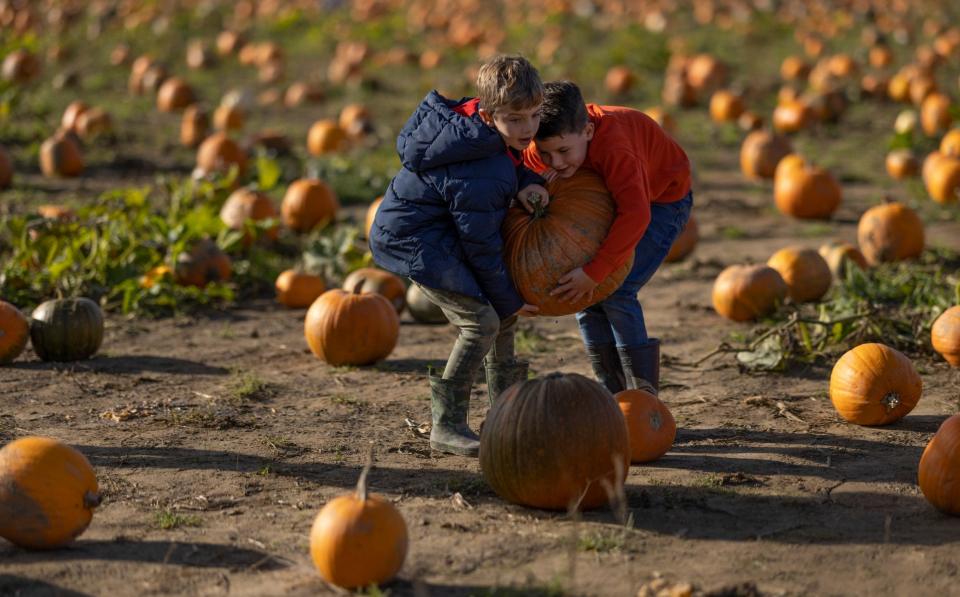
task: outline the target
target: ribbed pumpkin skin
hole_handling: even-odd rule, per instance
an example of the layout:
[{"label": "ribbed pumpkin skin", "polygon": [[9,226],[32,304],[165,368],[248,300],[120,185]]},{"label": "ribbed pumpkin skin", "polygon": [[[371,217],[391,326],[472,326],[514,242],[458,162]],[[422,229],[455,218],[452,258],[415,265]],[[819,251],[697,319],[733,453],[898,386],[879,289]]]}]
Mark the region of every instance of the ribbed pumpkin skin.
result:
[{"label": "ribbed pumpkin skin", "polygon": [[925,449],[920,459],[918,473],[918,482],[924,496],[933,506],[946,513],[960,516],[960,415],[953,415],[944,421]]},{"label": "ribbed pumpkin skin", "polygon": [[652,394],[643,390],[624,390],[614,395],[627,425],[632,463],[641,463],[653,461],[663,456],[673,445],[677,429],[675,419],[665,403]]},{"label": "ribbed pumpkin skin", "polygon": [[228,137],[225,133],[219,132],[208,137],[200,144],[197,154],[197,167],[206,174],[214,172],[228,172],[233,165],[237,166],[242,176],[247,166],[247,156],[237,143]]},{"label": "ribbed pumpkin skin", "polygon": [[598,285],[591,298],[569,303],[549,293],[557,287],[559,279],[567,273],[590,262],[606,237],[615,215],[615,205],[601,178],[589,170],[581,169],[570,178],[554,180],[547,188],[550,195],[550,202],[543,217],[535,217],[520,207],[514,207],[509,210],[503,223],[504,257],[507,268],[518,291],[526,302],[539,307],[539,315],[564,315],[577,312],[606,298],[618,288],[626,277],[633,265],[633,256]]},{"label": "ribbed pumpkin skin", "polygon": [[[257,221],[276,218],[277,212],[270,197],[262,192],[243,188],[235,191],[228,197],[220,212],[220,217],[227,227],[234,230],[245,230],[247,220]],[[275,240],[278,234],[278,227],[274,225],[263,233],[268,240]],[[248,245],[253,242],[253,235],[245,231],[243,244]]]},{"label": "ribbed pumpkin skin", "polygon": [[688,256],[694,249],[699,239],[699,231],[697,223],[692,213],[681,233],[675,240],[664,262],[674,262],[682,260]]},{"label": "ribbed pumpkin skin", "polygon": [[532,379],[513,386],[504,393],[489,412],[481,433],[480,464],[484,478],[497,494],[506,501],[536,508],[565,511],[583,494],[580,509],[596,508],[608,502],[609,498],[605,483],[615,492],[618,461],[621,476],[625,476],[630,454],[627,426],[617,403],[603,385],[577,374],[554,373],[543,378]]},{"label": "ribbed pumpkin skin", "polygon": [[899,420],[915,407],[922,394],[922,381],[909,359],[897,350],[878,343],[866,343],[851,349],[838,360],[832,371],[829,387],[830,398],[839,415],[847,421],[861,425],[885,425]]},{"label": "ribbed pumpkin skin", "polygon": [[737,322],[753,320],[772,311],[778,303],[783,301],[788,293],[788,287],[777,271],[765,265],[732,265],[723,270],[715,281],[712,293],[712,299],[715,310],[722,316]]},{"label": "ribbed pumpkin skin", "polygon": [[405,521],[395,506],[381,496],[370,494],[364,502],[354,494],[334,498],[324,506],[315,518],[310,535],[310,550],[312,559],[322,577],[327,581],[338,586],[349,589],[384,583],[394,577],[403,566],[408,547],[408,536]]},{"label": "ribbed pumpkin skin", "polygon": [[178,257],[175,269],[175,279],[178,284],[194,286],[202,288],[211,282],[229,280],[232,275],[232,263],[228,255],[219,248],[213,240],[203,239],[196,242],[189,252],[182,252]]},{"label": "ribbed pumpkin skin", "polygon": [[924,249],[924,226],[918,215],[907,206],[897,203],[890,203],[870,208],[862,215],[858,225],[858,242],[864,256],[872,266],[879,263],[903,260],[919,256]]},{"label": "ribbed pumpkin skin", "polygon": [[15,360],[23,351],[30,336],[29,321],[17,307],[0,299],[0,364],[7,364]]},{"label": "ribbed pumpkin skin", "polygon": [[847,268],[852,265],[862,270],[867,269],[868,265],[865,258],[859,249],[847,243],[839,242],[833,242],[822,245],[818,251],[820,255],[826,262],[831,272],[837,279],[841,279],[845,277]]},{"label": "ribbed pumpkin skin", "polygon": [[96,353],[102,343],[104,330],[104,320],[99,306],[91,300],[83,297],[67,299],[49,300],[36,307],[31,316],[31,339],[34,350],[42,360],[63,362],[87,359]]},{"label": "ribbed pumpkin skin", "polygon": [[777,271],[787,285],[789,296],[796,302],[807,302],[819,300],[829,289],[833,279],[833,275],[828,265],[822,256],[814,250],[800,247],[787,247],[778,251],[768,260],[767,265]]},{"label": "ribbed pumpkin skin", "polygon": [[335,219],[339,206],[338,200],[332,188],[324,181],[317,179],[299,179],[290,184],[286,192],[281,205],[281,214],[284,225],[297,232],[307,232],[319,225],[331,222]]},{"label": "ribbed pumpkin skin", "polygon": [[285,306],[292,308],[302,308],[309,307],[325,290],[325,285],[322,277],[292,270],[285,270],[278,277],[275,283],[278,301]]},{"label": "ribbed pumpkin skin", "polygon": [[387,357],[395,347],[399,336],[399,316],[390,301],[378,294],[352,294],[340,289],[332,289],[320,296],[310,307],[306,315],[304,325],[305,337],[311,350],[317,357],[334,366],[351,365],[368,365]]},{"label": "ribbed pumpkin skin", "polygon": [[406,287],[399,277],[389,272],[375,268],[360,268],[352,272],[344,279],[343,288],[351,292],[360,283],[360,293],[377,293],[388,299],[399,314],[405,306]]},{"label": "ribbed pumpkin skin", "polygon": [[822,168],[805,165],[803,167],[790,169],[782,173],[778,172],[775,178],[774,195],[777,208],[783,213],[799,219],[828,219],[840,205],[842,198],[841,187],[835,178],[828,172]]},{"label": "ribbed pumpkin skin", "polygon": [[34,549],[50,549],[60,547],[68,543],[84,531],[92,519],[92,510],[100,501],[95,473],[86,458],[75,449],[50,438],[38,437],[26,437],[13,441],[0,449],[0,536],[22,547]]},{"label": "ribbed pumpkin skin", "polygon": [[934,349],[953,367],[960,367],[960,306],[955,306],[948,309],[937,318],[931,330],[931,342]]},{"label": "ribbed pumpkin skin", "polygon": [[792,152],[792,146],[788,138],[763,130],[758,130],[750,133],[745,139],[741,147],[740,159],[742,173],[751,179],[773,178],[776,167],[780,160]]},{"label": "ribbed pumpkin skin", "polygon": [[411,284],[406,293],[406,300],[407,308],[414,320],[420,323],[431,324],[442,324],[447,323],[447,318],[443,313],[441,308],[436,305],[427,298],[416,284]]}]

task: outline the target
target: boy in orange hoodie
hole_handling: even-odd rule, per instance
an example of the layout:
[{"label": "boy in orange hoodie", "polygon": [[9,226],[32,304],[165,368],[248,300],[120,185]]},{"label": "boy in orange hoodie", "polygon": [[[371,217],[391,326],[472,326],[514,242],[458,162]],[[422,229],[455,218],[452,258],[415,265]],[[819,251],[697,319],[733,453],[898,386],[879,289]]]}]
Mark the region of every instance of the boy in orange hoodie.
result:
[{"label": "boy in orange hoodie", "polygon": [[553,293],[571,301],[590,295],[600,281],[634,255],[634,265],[621,287],[605,300],[577,313],[576,317],[596,376],[613,393],[637,387],[657,392],[659,388],[659,340],[648,336],[637,294],[658,269],[689,218],[692,202],[690,164],[686,153],[657,123],[640,111],[622,107],[585,104],[578,86],[568,81],[546,83],[539,128],[534,143],[524,151],[525,164],[548,179],[571,177],[579,167],[591,168],[602,177],[616,204],[616,216],[606,238],[592,261],[562,277]]}]

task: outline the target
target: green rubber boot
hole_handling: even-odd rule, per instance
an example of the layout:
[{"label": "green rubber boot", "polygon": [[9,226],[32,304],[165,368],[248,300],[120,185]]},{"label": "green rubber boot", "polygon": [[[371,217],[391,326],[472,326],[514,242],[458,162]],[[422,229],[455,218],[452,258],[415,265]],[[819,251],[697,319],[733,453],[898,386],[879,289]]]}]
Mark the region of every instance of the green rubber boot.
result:
[{"label": "green rubber boot", "polygon": [[472,382],[463,380],[445,379],[431,374],[429,378],[431,390],[432,427],[430,437],[431,448],[442,452],[466,456],[479,456],[479,437],[468,427],[467,420]]},{"label": "green rubber boot", "polygon": [[621,356],[615,344],[606,345],[590,345],[586,346],[588,357],[597,380],[613,394],[617,394],[627,388],[627,382],[625,376],[625,369],[621,360]]},{"label": "green rubber boot", "polygon": [[500,395],[506,390],[516,383],[526,381],[529,369],[529,362],[515,359],[514,360],[503,362],[499,362],[485,363],[485,369],[490,406],[492,407]]},{"label": "green rubber boot", "polygon": [[657,396],[659,389],[660,352],[660,340],[655,338],[650,338],[646,344],[635,347],[619,349],[620,356],[626,376],[627,385],[629,389],[643,389]]}]

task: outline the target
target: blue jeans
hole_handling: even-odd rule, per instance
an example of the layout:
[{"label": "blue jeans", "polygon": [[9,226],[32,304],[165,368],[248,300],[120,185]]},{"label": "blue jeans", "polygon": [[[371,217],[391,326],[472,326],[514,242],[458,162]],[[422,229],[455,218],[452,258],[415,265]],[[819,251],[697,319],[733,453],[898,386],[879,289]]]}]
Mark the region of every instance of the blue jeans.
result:
[{"label": "blue jeans", "polygon": [[636,247],[633,267],[620,287],[606,299],[575,314],[585,346],[615,345],[619,348],[631,348],[646,344],[648,340],[642,308],[638,299],[638,292],[651,278],[667,256],[674,241],[683,229],[689,217],[693,202],[692,191],[676,202],[664,204],[651,203],[651,222]]}]

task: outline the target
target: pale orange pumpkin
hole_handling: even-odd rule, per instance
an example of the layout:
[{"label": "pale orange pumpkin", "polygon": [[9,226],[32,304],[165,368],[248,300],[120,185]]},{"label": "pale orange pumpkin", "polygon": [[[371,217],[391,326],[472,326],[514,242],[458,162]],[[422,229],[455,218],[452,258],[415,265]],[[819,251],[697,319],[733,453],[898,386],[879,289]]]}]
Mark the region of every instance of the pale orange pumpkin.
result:
[{"label": "pale orange pumpkin", "polygon": [[196,147],[206,138],[210,127],[209,117],[206,111],[198,105],[194,104],[186,108],[181,119],[180,136],[180,140],[181,144],[187,147]]},{"label": "pale orange pumpkin", "polygon": [[334,221],[339,207],[339,203],[336,195],[332,188],[325,182],[319,179],[299,179],[290,184],[281,203],[281,214],[284,225],[293,230],[300,233],[307,232],[317,227],[322,227]]},{"label": "pale orange pumpkin", "polygon": [[835,177],[823,168],[808,164],[799,165],[796,161],[791,161],[788,168],[777,169],[774,184],[774,196],[777,207],[784,214],[803,219],[829,219],[842,202],[842,190]]},{"label": "pale orange pumpkin", "polygon": [[740,160],[741,168],[744,175],[751,179],[773,178],[777,164],[781,159],[792,152],[792,146],[788,138],[763,130],[757,130],[748,134],[741,147]]},{"label": "pale orange pumpkin", "polygon": [[7,364],[15,360],[23,351],[30,337],[29,321],[25,315],[13,304],[0,300],[0,365]]},{"label": "pale orange pumpkin", "polygon": [[692,252],[699,240],[699,229],[695,217],[691,214],[682,231],[674,241],[664,262],[673,262],[680,261],[687,257]]},{"label": "pale orange pumpkin", "polygon": [[310,556],[320,574],[327,582],[346,589],[363,588],[384,583],[393,578],[403,566],[408,547],[408,535],[405,521],[397,508],[387,498],[367,492],[368,465],[362,472],[355,493],[334,498],[325,505],[316,516],[310,532]]},{"label": "pale orange pumpkin", "polygon": [[47,176],[74,177],[80,175],[84,168],[84,164],[79,144],[72,133],[61,131],[44,141],[41,145],[39,154],[41,171]]},{"label": "pale orange pumpkin", "polygon": [[910,360],[897,350],[879,343],[866,343],[851,349],[839,359],[832,370],[829,387],[830,398],[839,415],[847,421],[862,425],[885,425],[899,420],[915,407],[922,394],[922,381]]},{"label": "pale orange pumpkin", "polygon": [[196,100],[196,96],[191,86],[185,81],[178,77],[172,77],[165,80],[159,89],[157,96],[157,107],[160,112],[171,112],[180,111],[193,104]]},{"label": "pale orange pumpkin", "polygon": [[[233,230],[244,231],[244,244],[249,245],[253,242],[254,236],[247,228],[247,221],[255,222],[272,218],[276,218],[277,214],[275,207],[270,197],[262,192],[242,187],[231,194],[221,208],[220,217],[226,226]],[[266,240],[275,240],[278,234],[278,226],[274,225],[265,232]]]},{"label": "pale orange pumpkin", "polygon": [[333,120],[319,120],[312,125],[308,133],[307,144],[307,148],[310,154],[316,156],[320,156],[341,151],[345,147],[347,138],[346,132]]},{"label": "pale orange pumpkin", "polygon": [[934,350],[938,353],[953,367],[960,367],[960,306],[953,306],[942,313],[935,321],[931,330],[931,343]]},{"label": "pale orange pumpkin", "polygon": [[943,157],[933,165],[924,181],[927,191],[934,200],[942,204],[952,203],[960,197],[960,159],[949,157]]},{"label": "pale orange pumpkin", "polygon": [[247,166],[247,156],[237,143],[231,139],[224,132],[218,132],[208,137],[201,143],[197,153],[197,168],[204,174],[215,172],[225,173],[235,166],[242,176]]},{"label": "pale orange pumpkin", "polygon": [[897,261],[917,257],[922,253],[924,246],[924,226],[918,215],[910,208],[895,201],[870,208],[862,215],[858,224],[858,241],[860,248],[868,263],[874,265],[883,262]]},{"label": "pale orange pumpkin", "polygon": [[800,80],[805,80],[809,75],[811,68],[809,64],[802,57],[790,55],[786,57],[781,64],[780,70],[780,74],[782,78],[789,81]]},{"label": "pale orange pumpkin", "polygon": [[817,301],[823,297],[829,289],[833,278],[832,272],[823,257],[814,250],[800,247],[787,247],[778,251],[768,260],[767,265],[775,270],[780,274],[787,286],[789,295],[794,302],[810,302]]},{"label": "pale orange pumpkin", "polygon": [[916,157],[910,149],[904,148],[891,150],[887,155],[885,161],[886,172],[894,179],[899,180],[916,176],[919,172],[920,164]]},{"label": "pale orange pumpkin", "polygon": [[275,282],[277,300],[285,306],[292,308],[302,308],[309,307],[327,288],[322,277],[290,269],[282,272],[278,277]]},{"label": "pale orange pumpkin", "polygon": [[674,134],[676,131],[676,121],[672,115],[659,106],[653,106],[642,111],[670,134]]},{"label": "pale orange pumpkin", "polygon": [[675,420],[667,405],[656,396],[644,390],[634,389],[620,392],[614,395],[624,416],[627,426],[632,463],[643,463],[657,460],[669,451],[675,439],[677,427]]},{"label": "pale orange pumpkin", "polygon": [[383,196],[379,196],[371,203],[366,212],[364,229],[366,234],[366,238],[369,239],[377,212],[378,209],[383,200]]},{"label": "pale orange pumpkin", "polygon": [[24,437],[11,442],[0,450],[0,536],[19,546],[32,549],[52,549],[64,546],[82,533],[92,520],[93,510],[101,501],[95,474],[89,462],[79,451],[56,440],[43,437]]},{"label": "pale orange pumpkin", "polygon": [[354,104],[348,104],[341,109],[338,119],[338,124],[341,129],[345,131],[348,136],[355,137],[361,137],[372,129],[372,120],[370,111],[365,105],[353,103]]},{"label": "pale orange pumpkin", "polygon": [[397,343],[400,327],[400,320],[394,305],[385,297],[376,293],[361,294],[359,282],[350,292],[339,289],[331,289],[322,294],[308,309],[304,323],[304,332],[307,343],[315,356],[333,366],[354,365],[369,365],[390,355]]},{"label": "pale orange pumpkin", "polygon": [[918,483],[925,498],[936,508],[948,514],[960,515],[960,480],[956,472],[960,467],[960,415],[953,415],[943,422],[924,450],[918,465]]},{"label": "pale orange pumpkin", "polygon": [[799,99],[782,102],[777,105],[772,116],[772,122],[774,129],[780,132],[787,133],[794,133],[810,126],[813,116],[810,109],[805,102]]},{"label": "pale orange pumpkin", "polygon": [[80,113],[75,122],[75,132],[82,138],[86,140],[95,138],[112,130],[113,126],[113,122],[109,113],[105,110],[99,107],[92,107]]},{"label": "pale orange pumpkin", "polygon": [[361,293],[377,293],[388,299],[394,306],[398,314],[402,312],[405,303],[406,287],[403,281],[397,276],[389,272],[375,268],[368,267],[358,269],[350,273],[344,280],[342,287],[350,290],[358,288]]},{"label": "pale orange pumpkin", "polygon": [[211,239],[203,239],[194,243],[188,251],[181,252],[178,256],[174,272],[176,282],[181,285],[203,288],[210,282],[224,282],[230,280],[232,273],[232,263],[229,257]]},{"label": "pale orange pumpkin", "polygon": [[618,65],[610,68],[605,75],[604,86],[609,93],[616,95],[622,95],[628,92],[634,85],[636,81],[636,77],[629,67],[622,65]]},{"label": "pale orange pumpkin", "polygon": [[943,93],[933,92],[926,96],[921,103],[920,118],[922,130],[929,136],[932,137],[937,135],[950,127],[953,119],[951,113],[951,102],[949,97]]},{"label": "pale orange pumpkin", "polygon": [[741,96],[729,90],[722,89],[715,92],[711,97],[709,107],[710,116],[713,121],[717,123],[735,122],[743,112],[745,108]]},{"label": "pale orange pumpkin", "polygon": [[722,316],[735,321],[743,321],[754,320],[771,312],[788,296],[788,287],[779,273],[774,269],[764,265],[732,265],[723,270],[715,281],[712,292],[712,300],[715,310]]},{"label": "pale orange pumpkin", "polygon": [[939,148],[940,153],[946,156],[960,158],[960,128],[954,128],[947,132],[942,139]]},{"label": "pale orange pumpkin", "polygon": [[821,246],[818,251],[821,256],[826,262],[834,277],[838,279],[843,279],[846,275],[847,269],[852,265],[862,270],[867,269],[868,265],[865,258],[859,249],[847,243],[839,242],[831,242]]},{"label": "pale orange pumpkin", "polygon": [[245,114],[243,108],[237,104],[221,104],[215,110],[213,116],[213,122],[214,128],[220,131],[240,130],[244,127],[245,121]]},{"label": "pale orange pumpkin", "polygon": [[76,122],[79,116],[85,111],[89,109],[89,106],[84,102],[80,100],[75,100],[68,105],[64,111],[61,120],[61,128],[64,130],[75,130]]}]

